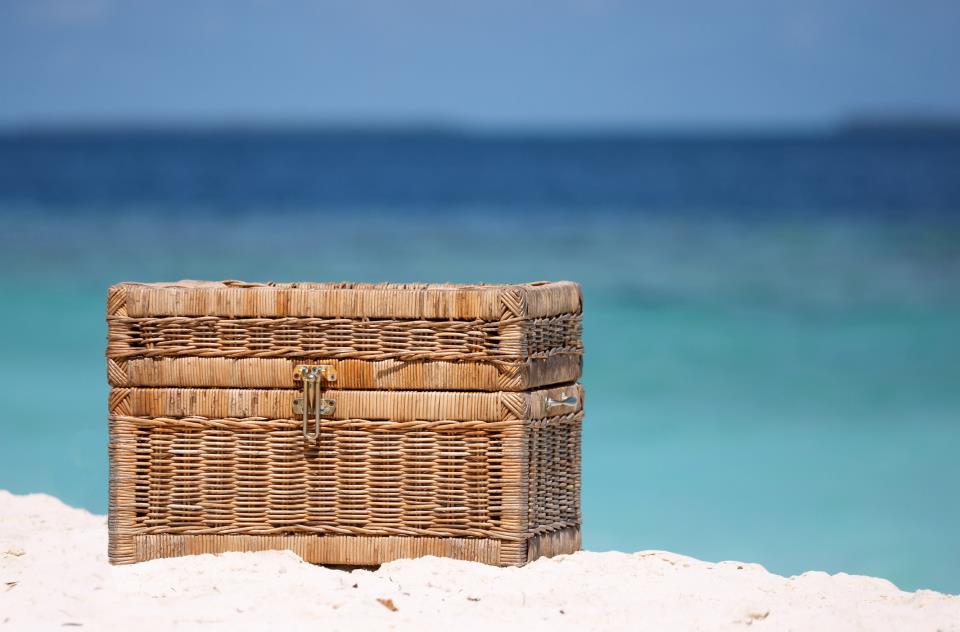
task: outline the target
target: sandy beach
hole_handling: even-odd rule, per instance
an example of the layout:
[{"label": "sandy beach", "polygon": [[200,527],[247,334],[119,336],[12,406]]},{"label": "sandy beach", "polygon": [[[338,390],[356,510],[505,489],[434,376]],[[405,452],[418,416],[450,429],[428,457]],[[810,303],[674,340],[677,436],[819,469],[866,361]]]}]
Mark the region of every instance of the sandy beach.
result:
[{"label": "sandy beach", "polygon": [[500,568],[437,558],[396,561],[375,570],[336,570],[307,564],[291,553],[282,551],[158,560],[129,566],[111,567],[106,558],[106,517],[69,507],[47,495],[18,496],[0,490],[0,629],[58,628],[163,630],[172,628],[251,629],[280,625],[285,629],[357,630],[364,629],[471,630],[509,629],[794,630],[908,630],[938,632],[960,630],[960,598],[931,591],[903,592],[884,579],[817,572],[787,578],[771,574],[759,565],[736,562],[711,563],[663,551],[584,553],[537,561],[524,568]]}]

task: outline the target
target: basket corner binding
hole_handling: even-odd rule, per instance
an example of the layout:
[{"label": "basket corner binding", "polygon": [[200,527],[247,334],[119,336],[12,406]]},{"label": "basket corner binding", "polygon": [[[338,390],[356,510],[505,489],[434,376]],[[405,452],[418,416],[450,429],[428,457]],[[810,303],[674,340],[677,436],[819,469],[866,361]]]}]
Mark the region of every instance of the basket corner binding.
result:
[{"label": "basket corner binding", "polygon": [[126,307],[127,289],[130,283],[126,282],[119,282],[108,287],[107,293],[106,312],[106,316],[126,316]]},{"label": "basket corner binding", "polygon": [[501,319],[544,317],[561,313],[573,313],[578,314],[582,312],[582,289],[579,283],[571,281],[538,281],[529,283],[501,286],[498,297],[501,307]]}]

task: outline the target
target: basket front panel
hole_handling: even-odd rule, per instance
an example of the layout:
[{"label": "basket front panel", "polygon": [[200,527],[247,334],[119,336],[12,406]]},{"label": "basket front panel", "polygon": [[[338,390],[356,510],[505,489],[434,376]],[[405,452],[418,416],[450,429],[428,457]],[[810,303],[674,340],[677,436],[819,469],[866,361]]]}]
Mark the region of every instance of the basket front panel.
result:
[{"label": "basket front panel", "polygon": [[124,360],[108,359],[108,377],[110,385],[120,387],[225,387],[248,388],[297,388],[293,378],[295,365],[314,362],[331,365],[339,374],[338,384],[341,388],[394,390],[405,389],[472,391],[518,391],[548,385],[575,381],[581,373],[580,356],[559,355],[540,359],[492,363],[480,362],[414,361],[385,360],[381,361],[323,359],[318,361],[302,358],[139,358]]},{"label": "basket front panel", "polygon": [[[404,430],[412,423],[435,421],[490,422],[527,419],[534,420],[582,411],[583,387],[579,384],[566,384],[559,386],[522,392],[414,391],[353,390],[321,389],[319,397],[335,401],[334,409],[324,415],[323,424],[336,420],[389,420],[397,422],[395,429]],[[266,419],[289,419],[293,413],[295,400],[302,397],[302,390],[284,389],[211,388],[113,388],[108,399],[111,414],[124,416],[167,418],[196,417],[219,419],[255,418]]]},{"label": "basket front panel", "polygon": [[471,321],[429,321],[274,318],[227,319],[210,316],[196,317],[135,318],[108,316],[108,357],[118,360],[140,357],[310,358],[418,361],[477,361],[522,360],[558,355],[578,355],[581,351],[581,315],[566,314],[549,318],[501,322]]},{"label": "basket front panel", "polygon": [[117,481],[127,491],[114,508],[126,517],[125,534],[237,534],[260,535],[294,534],[389,535],[470,537],[518,540],[525,538],[526,509],[522,487],[525,471],[523,422],[392,422],[357,420],[325,421],[317,443],[305,443],[299,421],[287,420],[185,418],[181,419],[114,416],[111,420],[111,442],[124,446],[124,463],[115,469],[128,480]]},{"label": "basket front panel", "polygon": [[273,283],[183,281],[174,283],[122,283],[110,288],[114,310],[132,316],[184,316],[277,317],[297,316],[327,318],[371,318],[494,320],[513,316],[534,318],[581,311],[582,298],[579,284],[567,281],[530,283],[511,285],[470,285],[406,283]]}]

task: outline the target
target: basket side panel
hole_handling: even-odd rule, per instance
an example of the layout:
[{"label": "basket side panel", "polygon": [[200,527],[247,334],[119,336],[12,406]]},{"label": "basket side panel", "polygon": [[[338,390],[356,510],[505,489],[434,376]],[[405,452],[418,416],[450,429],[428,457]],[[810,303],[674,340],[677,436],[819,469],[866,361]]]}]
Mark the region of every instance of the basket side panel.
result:
[{"label": "basket side panel", "polygon": [[514,319],[501,321],[497,333],[497,346],[494,352],[505,359],[540,360],[562,357],[570,357],[578,364],[583,352],[582,335],[582,316],[578,314],[568,313],[555,316],[532,319]]},{"label": "basket side panel", "polygon": [[530,467],[529,478],[528,534],[536,535],[579,526],[581,521],[580,495],[581,483],[581,432],[583,416],[582,412],[528,421],[527,449],[529,454]]},{"label": "basket side panel", "polygon": [[502,390],[523,390],[559,384],[574,382],[580,379],[582,371],[582,355],[555,355],[540,359],[530,360],[525,364],[525,381],[522,388]]},{"label": "basket side panel", "polygon": [[570,527],[534,536],[527,543],[526,562],[531,562],[541,557],[552,557],[558,555],[575,553],[581,549],[581,531],[579,527]]}]

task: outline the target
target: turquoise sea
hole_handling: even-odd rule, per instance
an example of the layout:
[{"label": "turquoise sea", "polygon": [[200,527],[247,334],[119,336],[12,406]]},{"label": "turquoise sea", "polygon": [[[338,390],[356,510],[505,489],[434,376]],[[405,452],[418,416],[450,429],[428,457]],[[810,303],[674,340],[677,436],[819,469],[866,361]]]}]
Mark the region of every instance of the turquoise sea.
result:
[{"label": "turquoise sea", "polygon": [[476,135],[437,131],[89,131],[0,135],[0,380],[4,413],[0,422],[0,487],[20,493],[45,492],[96,512],[106,511],[106,402],[104,302],[107,285],[118,281],[173,279],[507,281],[572,278],[584,286],[587,410],[584,434],[583,514],[587,549],[666,549],[710,560],[735,559],[760,563],[776,573],[793,574],[812,569],[883,576],[906,588],[960,592],[960,139],[815,135],[650,136],[619,134],[564,136]]}]

